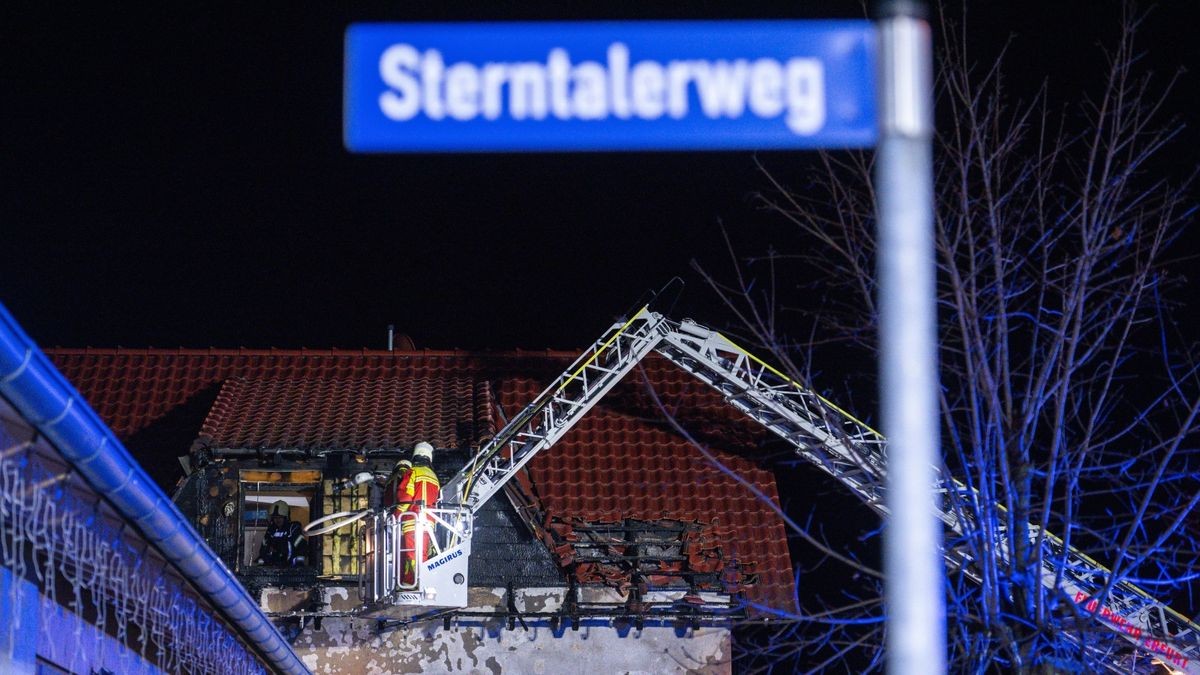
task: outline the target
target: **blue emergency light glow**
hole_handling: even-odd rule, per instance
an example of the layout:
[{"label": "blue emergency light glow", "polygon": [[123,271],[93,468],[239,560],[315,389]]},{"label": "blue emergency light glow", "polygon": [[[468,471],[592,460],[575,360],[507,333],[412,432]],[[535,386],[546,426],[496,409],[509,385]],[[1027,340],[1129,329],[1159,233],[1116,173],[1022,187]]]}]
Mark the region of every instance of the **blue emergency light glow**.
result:
[{"label": "blue emergency light glow", "polygon": [[346,38],[345,143],[354,152],[766,149],[870,146],[876,137],[874,74],[875,46],[873,26],[867,21],[747,21],[703,22],[452,24],[355,24],[348,29]]}]

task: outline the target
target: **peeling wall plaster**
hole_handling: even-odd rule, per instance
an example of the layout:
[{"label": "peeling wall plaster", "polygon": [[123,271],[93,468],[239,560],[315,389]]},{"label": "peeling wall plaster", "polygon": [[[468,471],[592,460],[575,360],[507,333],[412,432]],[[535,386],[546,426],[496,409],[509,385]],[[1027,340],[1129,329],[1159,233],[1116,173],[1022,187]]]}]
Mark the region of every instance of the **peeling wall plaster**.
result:
[{"label": "peeling wall plaster", "polygon": [[624,638],[608,626],[584,626],[577,631],[565,630],[557,638],[548,627],[530,624],[530,630],[505,631],[500,623],[460,625],[444,630],[441,620],[376,634],[373,622],[326,618],[318,631],[306,627],[293,646],[305,665],[317,674],[458,673],[484,675],[519,674],[550,675],[562,672],[631,674],[690,673],[705,675],[725,675],[730,673],[730,633],[724,628],[701,628],[680,638],[672,628],[648,627],[640,632],[631,629]]}]

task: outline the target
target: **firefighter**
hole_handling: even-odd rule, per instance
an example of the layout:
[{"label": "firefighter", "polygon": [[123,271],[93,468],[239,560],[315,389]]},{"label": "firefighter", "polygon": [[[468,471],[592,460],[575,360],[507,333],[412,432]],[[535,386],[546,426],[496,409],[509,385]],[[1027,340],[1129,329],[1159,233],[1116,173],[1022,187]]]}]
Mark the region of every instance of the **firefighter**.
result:
[{"label": "firefighter", "polygon": [[[440,493],[440,483],[432,467],[433,446],[423,441],[416,444],[412,452],[411,464],[403,460],[396,465],[399,473],[395,497],[395,510],[396,514],[409,513],[420,513],[422,509],[436,506]],[[419,526],[424,533],[422,561],[431,556],[432,540],[431,535],[432,523],[419,522],[425,520],[418,517],[408,517],[401,520],[403,561],[402,583],[408,585],[415,583],[417,530]]]},{"label": "firefighter", "polygon": [[307,541],[303,534],[300,523],[290,520],[290,506],[283,500],[278,500],[272,504],[267,531],[261,545],[256,564],[274,567],[298,567],[306,565]]}]

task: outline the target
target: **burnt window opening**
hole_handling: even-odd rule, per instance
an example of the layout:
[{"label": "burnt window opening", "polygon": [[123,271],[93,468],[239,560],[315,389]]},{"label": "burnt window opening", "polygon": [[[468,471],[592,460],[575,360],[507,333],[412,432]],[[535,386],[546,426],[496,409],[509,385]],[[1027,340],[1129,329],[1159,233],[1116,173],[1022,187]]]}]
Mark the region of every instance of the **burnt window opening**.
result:
[{"label": "burnt window opening", "polygon": [[739,593],[757,581],[752,564],[738,559],[728,544],[731,535],[720,528],[699,523],[668,520],[651,521],[630,519],[602,522],[554,518],[547,529],[554,543],[553,549],[561,564],[571,569],[576,579],[583,583],[601,583],[625,592],[633,588],[642,593],[652,590],[687,590],[691,595],[704,591],[731,594]]},{"label": "burnt window opening", "polygon": [[241,490],[239,571],[258,569],[310,569],[313,565],[313,557],[320,549],[303,534],[303,528],[320,514],[313,513],[319,486],[319,472],[310,471],[280,472],[246,471],[241,478]]}]

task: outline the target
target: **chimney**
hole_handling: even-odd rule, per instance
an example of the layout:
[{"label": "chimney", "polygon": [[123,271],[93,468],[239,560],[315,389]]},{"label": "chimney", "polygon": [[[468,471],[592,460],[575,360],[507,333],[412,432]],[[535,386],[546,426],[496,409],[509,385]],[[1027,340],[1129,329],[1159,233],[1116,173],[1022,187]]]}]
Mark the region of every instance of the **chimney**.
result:
[{"label": "chimney", "polygon": [[389,352],[394,351],[394,324],[388,324],[387,329],[387,349]]}]

